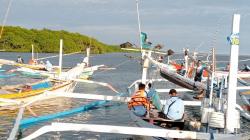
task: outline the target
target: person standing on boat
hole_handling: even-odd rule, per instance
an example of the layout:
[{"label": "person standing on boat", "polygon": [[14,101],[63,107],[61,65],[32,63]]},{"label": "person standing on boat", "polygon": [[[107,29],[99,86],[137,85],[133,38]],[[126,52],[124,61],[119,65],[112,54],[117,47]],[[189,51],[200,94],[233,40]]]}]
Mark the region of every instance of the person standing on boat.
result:
[{"label": "person standing on boat", "polygon": [[132,96],[130,101],[128,103],[128,108],[136,115],[140,117],[145,116],[150,107],[150,104],[147,98],[147,95],[145,91],[145,84],[140,83],[139,86],[139,90],[135,92]]},{"label": "person standing on boat", "polygon": [[19,63],[23,64],[24,62],[24,60],[20,57],[22,56],[18,56],[18,60],[17,58],[16,62]]},{"label": "person standing on boat", "polygon": [[164,107],[163,106],[163,110],[164,118],[176,121],[177,120],[181,120],[183,118],[184,112],[184,103],[182,99],[178,97],[177,96],[177,91],[174,89],[172,89],[169,91],[170,99],[167,100]]},{"label": "person standing on boat", "polygon": [[201,82],[202,78],[202,76],[204,68],[201,63],[201,60],[198,60],[197,64],[196,75],[195,73],[194,81],[198,81]]}]

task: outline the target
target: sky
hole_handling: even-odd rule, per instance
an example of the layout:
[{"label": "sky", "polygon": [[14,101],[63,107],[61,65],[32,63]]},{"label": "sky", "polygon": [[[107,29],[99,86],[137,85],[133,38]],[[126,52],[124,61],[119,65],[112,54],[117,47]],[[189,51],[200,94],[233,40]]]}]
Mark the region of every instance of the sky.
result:
[{"label": "sky", "polygon": [[[164,50],[171,49],[182,52],[182,48],[187,48],[198,51],[207,52],[213,47],[215,48],[217,53],[224,54],[230,54],[230,45],[225,38],[231,34],[232,24],[232,16],[235,12],[241,14],[240,41],[240,54],[250,54],[250,0],[162,0],[139,0],[139,7],[142,31],[147,33],[150,41],[153,45],[160,44],[164,45]],[[13,0],[12,6],[6,24],[8,25],[19,26],[27,28],[35,28],[40,29],[47,28],[55,30],[66,30],[72,32],[77,32],[91,36],[105,43],[118,45],[128,41],[134,44],[139,44],[138,33],[138,26],[135,0]],[[0,0],[0,24],[3,21],[9,0]]]}]

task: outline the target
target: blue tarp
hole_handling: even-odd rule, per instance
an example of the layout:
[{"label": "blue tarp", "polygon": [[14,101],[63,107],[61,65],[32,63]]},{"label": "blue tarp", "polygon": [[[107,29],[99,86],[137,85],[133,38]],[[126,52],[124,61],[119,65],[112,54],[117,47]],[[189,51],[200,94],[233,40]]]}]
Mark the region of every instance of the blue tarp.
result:
[{"label": "blue tarp", "polygon": [[52,84],[49,82],[41,82],[43,83],[39,83],[31,86],[32,90],[36,90],[39,89],[52,87]]}]

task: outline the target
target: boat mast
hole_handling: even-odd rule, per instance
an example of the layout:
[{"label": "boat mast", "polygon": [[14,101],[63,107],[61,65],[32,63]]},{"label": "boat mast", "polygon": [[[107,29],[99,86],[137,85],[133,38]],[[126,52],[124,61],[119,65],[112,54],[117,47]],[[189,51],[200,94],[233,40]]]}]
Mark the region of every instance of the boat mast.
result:
[{"label": "boat mast", "polygon": [[59,58],[59,76],[61,74],[62,68],[62,54],[63,48],[62,50],[63,46],[63,41],[64,40],[60,39],[60,45]]},{"label": "boat mast", "polygon": [[142,46],[141,33],[141,28],[140,21],[139,8],[139,0],[136,0],[137,16],[138,24],[139,36],[139,38],[140,48],[142,52]]},{"label": "boat mast", "polygon": [[89,63],[90,51],[90,47],[89,47],[86,49],[87,53],[87,67],[89,67]]},{"label": "boat mast", "polygon": [[34,47],[32,43],[31,47],[32,45],[32,60],[34,60]]},{"label": "boat mast", "polygon": [[229,85],[227,101],[228,105],[227,103],[226,122],[226,127],[227,133],[234,133],[234,130],[236,126],[236,108],[236,91],[237,81],[238,67],[238,63],[239,45],[239,38],[240,20],[240,15],[238,14],[234,14],[233,19],[232,33],[230,37],[231,51],[230,58],[230,62],[229,81]]},{"label": "boat mast", "polygon": [[142,59],[144,60],[143,64],[142,78],[141,82],[145,84],[146,82],[147,77],[147,73],[148,63],[149,63],[146,57],[145,59],[144,59],[145,51],[142,50],[142,46],[141,33],[140,19],[139,8],[139,0],[136,0],[137,17],[138,23],[139,37],[139,39],[140,47],[142,55]]},{"label": "boat mast", "polygon": [[14,0],[10,0],[8,4],[6,13],[5,13],[4,17],[1,28],[0,33],[0,40],[2,37],[3,31],[8,17],[10,9],[12,5],[12,1]]},{"label": "boat mast", "polygon": [[87,59],[87,67],[89,67],[89,63],[90,51],[91,45],[92,41],[91,43],[92,39],[93,38],[89,37],[89,41],[90,41],[89,45],[86,50],[87,55],[86,53]]}]

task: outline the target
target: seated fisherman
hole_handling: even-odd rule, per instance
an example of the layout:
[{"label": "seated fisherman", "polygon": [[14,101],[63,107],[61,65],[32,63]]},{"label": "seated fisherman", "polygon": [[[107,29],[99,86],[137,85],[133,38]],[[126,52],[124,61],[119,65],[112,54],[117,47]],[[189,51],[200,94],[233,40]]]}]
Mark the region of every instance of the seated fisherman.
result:
[{"label": "seated fisherman", "polygon": [[53,65],[51,64],[49,60],[46,61],[45,69],[48,71],[52,71]]},{"label": "seated fisherman", "polygon": [[177,91],[174,89],[172,89],[169,91],[170,99],[167,100],[164,107],[163,108],[164,118],[176,121],[177,120],[181,120],[183,118],[184,112],[184,103],[181,98],[177,97]]},{"label": "seated fisherman", "polygon": [[151,83],[148,83],[148,87],[147,96],[148,100],[151,100],[154,95],[156,92],[157,91],[153,88]]},{"label": "seated fisherman", "polygon": [[147,98],[150,102],[158,111],[162,111],[162,106],[159,95],[155,89],[156,88],[153,88],[151,83],[149,83],[148,86]]},{"label": "seated fisherman", "polygon": [[24,61],[21,56],[18,56],[18,59],[15,61],[18,63],[22,63],[20,64],[24,63]]},{"label": "seated fisherman", "polygon": [[139,90],[135,92],[132,96],[130,101],[128,103],[128,107],[132,112],[133,110],[134,114],[141,117],[146,115],[148,110],[149,110],[150,104],[147,98],[147,96],[145,92],[145,84],[140,83],[139,86]]},{"label": "seated fisherman", "polygon": [[245,69],[241,70],[247,72],[250,71],[250,67],[246,64],[244,64],[244,68]]}]

